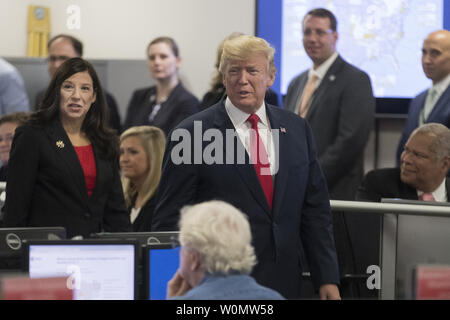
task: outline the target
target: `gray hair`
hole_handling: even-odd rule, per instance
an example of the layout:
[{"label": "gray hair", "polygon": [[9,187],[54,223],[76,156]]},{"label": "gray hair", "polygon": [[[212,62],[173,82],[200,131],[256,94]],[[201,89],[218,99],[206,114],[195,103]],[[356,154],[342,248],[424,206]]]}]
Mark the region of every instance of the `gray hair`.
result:
[{"label": "gray hair", "polygon": [[250,226],[245,215],[240,211],[228,203],[221,201],[210,201],[199,204],[185,207],[181,209],[180,229],[180,244],[188,250],[194,250],[199,253],[202,266],[210,273],[218,273],[227,275],[231,272],[238,272],[242,274],[249,274],[256,263],[256,258],[253,247],[251,244],[251,235]]},{"label": "gray hair", "polygon": [[437,157],[440,161],[446,157],[450,156],[450,129],[444,125],[439,123],[427,123],[417,128],[411,133],[410,138],[414,135],[419,133],[428,135],[434,138],[432,142],[430,143],[429,148],[432,152],[436,154]]}]

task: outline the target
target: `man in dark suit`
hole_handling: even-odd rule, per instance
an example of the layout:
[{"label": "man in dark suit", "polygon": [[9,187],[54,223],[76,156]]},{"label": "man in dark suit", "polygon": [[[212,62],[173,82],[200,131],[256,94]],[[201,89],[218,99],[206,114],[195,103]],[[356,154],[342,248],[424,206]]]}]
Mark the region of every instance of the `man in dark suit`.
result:
[{"label": "man in dark suit", "polygon": [[450,191],[450,180],[446,178],[448,172],[450,168],[450,129],[443,125],[438,123],[429,123],[415,129],[406,143],[401,156],[401,168],[380,169],[369,172],[366,176],[357,194],[357,200],[365,200],[377,202],[384,198],[395,198],[430,201],[430,193],[435,201],[447,202],[450,199],[448,195]]},{"label": "man in dark suit", "polygon": [[298,114],[306,119],[312,128],[317,147],[318,158],[326,178],[331,199],[348,200],[353,200],[356,191],[363,177],[364,151],[374,120],[375,100],[373,96],[370,80],[367,74],[343,60],[341,56],[336,52],[336,43],[338,38],[336,18],[331,11],[320,8],[309,11],[303,21],[303,44],[306,52],[313,63],[313,67],[293,79],[288,88],[284,103],[284,108]]},{"label": "man in dark suit", "polygon": [[[81,41],[71,35],[60,34],[50,39],[47,45],[48,53],[48,70],[50,77],[53,77],[56,70],[62,63],[71,58],[82,57],[83,51],[83,45]],[[121,129],[120,117],[117,104],[115,98],[105,90],[105,95],[109,113],[109,125],[119,133],[120,133]],[[37,94],[34,109],[37,110],[43,98],[45,92],[45,88]]]},{"label": "man in dark suit", "polygon": [[[450,180],[446,176],[450,166],[450,131],[446,126],[436,123],[429,123],[415,129],[408,140],[402,153],[400,168],[389,168],[373,170],[366,175],[356,195],[356,200],[378,202],[383,198],[397,198],[409,200],[417,200],[421,199],[431,201],[448,202],[450,198]],[[364,272],[369,265],[380,265],[380,248],[381,220],[380,216],[372,214],[356,214],[349,227],[353,230],[355,263],[360,272]],[[372,291],[372,296],[376,295],[377,292]],[[366,289],[366,296],[371,297]]]},{"label": "man in dark suit", "polygon": [[450,31],[446,30],[439,30],[428,35],[423,44],[422,51],[422,66],[426,77],[432,80],[432,87],[422,92],[411,101],[407,119],[397,151],[397,160],[399,161],[404,146],[412,131],[419,126],[425,123],[438,122],[450,127]]},{"label": "man in dark suit", "polygon": [[223,75],[227,98],[207,109],[184,120],[174,129],[169,137],[163,164],[163,171],[159,189],[159,199],[152,223],[152,230],[174,230],[178,229],[179,210],[184,206],[214,199],[225,201],[237,207],[248,216],[252,232],[252,237],[258,262],[251,275],[261,284],[277,291],[287,298],[300,298],[302,263],[299,252],[300,244],[304,245],[314,284],[322,299],[340,299],[338,287],[339,275],[332,231],[332,222],[326,184],[316,156],[312,133],[306,121],[294,114],[266,104],[264,100],[266,89],[271,86],[275,78],[274,51],[265,40],[251,36],[243,36],[225,42],[220,69]]}]

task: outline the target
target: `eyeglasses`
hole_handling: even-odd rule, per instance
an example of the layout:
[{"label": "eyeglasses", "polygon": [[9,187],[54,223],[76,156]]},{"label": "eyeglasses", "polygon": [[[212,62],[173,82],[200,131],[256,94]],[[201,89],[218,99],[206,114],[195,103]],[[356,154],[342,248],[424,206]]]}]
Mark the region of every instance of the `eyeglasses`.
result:
[{"label": "eyeglasses", "polygon": [[333,30],[329,29],[325,30],[321,29],[314,29],[316,30],[310,29],[306,29],[303,31],[303,35],[306,36],[311,36],[314,32],[317,36],[322,37],[333,33]]}]

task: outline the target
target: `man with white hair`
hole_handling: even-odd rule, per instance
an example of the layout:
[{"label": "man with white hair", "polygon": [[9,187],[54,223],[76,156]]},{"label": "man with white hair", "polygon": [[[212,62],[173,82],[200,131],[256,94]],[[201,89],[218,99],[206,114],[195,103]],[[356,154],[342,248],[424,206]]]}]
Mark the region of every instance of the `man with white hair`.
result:
[{"label": "man with white hair", "polygon": [[223,300],[232,299],[273,300],[284,299],[281,295],[275,291],[260,285],[249,275],[256,262],[256,258],[251,241],[251,233],[249,224],[244,214],[233,206],[223,201],[209,201],[197,205],[185,207],[181,210],[180,229],[180,241],[182,246],[180,253],[180,267],[168,285],[168,298],[179,299],[202,299]]}]

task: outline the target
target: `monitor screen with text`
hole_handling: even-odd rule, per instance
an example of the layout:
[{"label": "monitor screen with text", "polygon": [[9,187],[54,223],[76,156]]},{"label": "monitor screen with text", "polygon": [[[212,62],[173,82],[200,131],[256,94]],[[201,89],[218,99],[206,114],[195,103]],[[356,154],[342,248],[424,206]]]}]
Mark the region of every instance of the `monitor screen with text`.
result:
[{"label": "monitor screen with text", "polygon": [[74,290],[74,299],[79,300],[135,300],[136,245],[129,243],[78,243],[69,243],[30,243],[28,247],[28,269],[30,278],[38,278],[64,276],[69,276],[67,286]]}]

